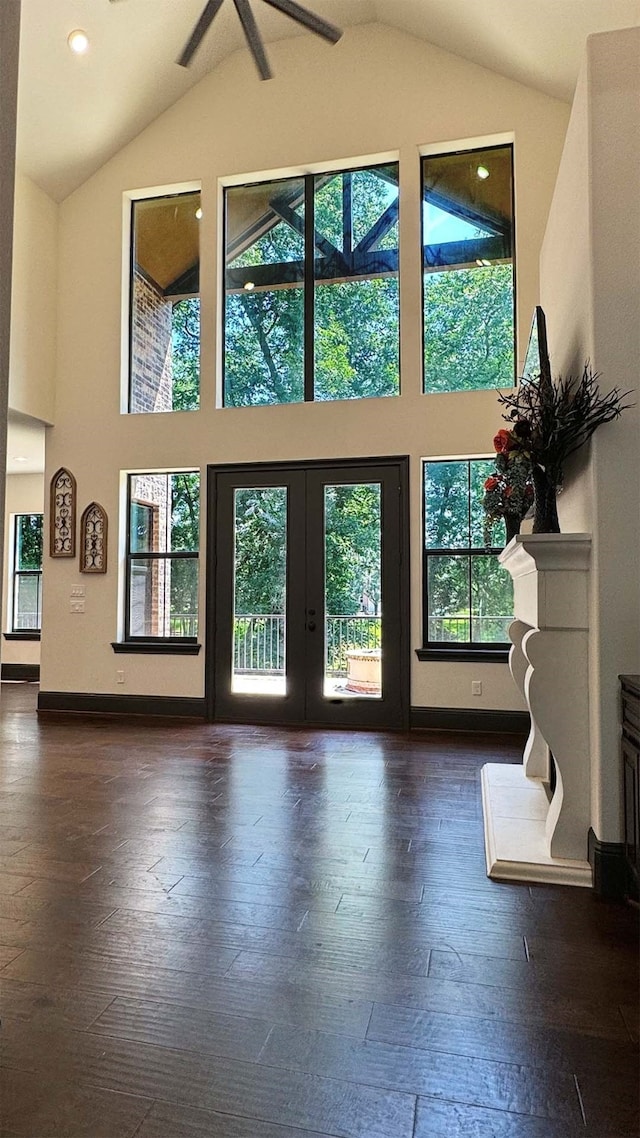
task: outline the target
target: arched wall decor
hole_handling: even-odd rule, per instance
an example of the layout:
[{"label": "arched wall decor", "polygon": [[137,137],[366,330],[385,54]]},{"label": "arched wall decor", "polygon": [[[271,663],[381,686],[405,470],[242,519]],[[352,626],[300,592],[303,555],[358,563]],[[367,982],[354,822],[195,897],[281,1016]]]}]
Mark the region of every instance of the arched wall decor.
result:
[{"label": "arched wall decor", "polygon": [[98,502],[91,502],[84,511],[81,520],[80,571],[84,573],[106,573],[107,567],[107,540],[108,520],[106,512]]},{"label": "arched wall decor", "polygon": [[50,519],[49,523],[50,537],[50,557],[75,558],[76,546],[76,482],[72,473],[65,468],[60,468],[51,478],[50,499]]}]

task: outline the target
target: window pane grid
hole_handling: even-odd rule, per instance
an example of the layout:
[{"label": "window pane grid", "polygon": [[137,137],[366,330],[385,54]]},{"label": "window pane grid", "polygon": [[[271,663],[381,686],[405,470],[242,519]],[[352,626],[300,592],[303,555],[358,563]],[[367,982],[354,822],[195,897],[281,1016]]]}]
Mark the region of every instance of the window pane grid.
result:
[{"label": "window pane grid", "polygon": [[125,639],[130,640],[196,640],[198,628],[199,473],[195,472],[160,474],[129,475],[129,492],[127,550],[126,618]]},{"label": "window pane grid", "polygon": [[14,520],[14,542],[12,604],[11,627],[12,632],[40,631],[42,603],[41,590],[43,542],[43,514],[18,514]]},{"label": "window pane grid", "polygon": [[[225,198],[226,268],[224,404],[236,406],[376,397],[399,394],[399,316],[397,223],[398,207],[398,166],[392,164],[227,189]],[[283,249],[273,254],[278,239]]]},{"label": "window pane grid", "polygon": [[515,299],[512,146],[501,146],[425,157],[422,162],[423,296],[424,341],[424,391],[428,393],[512,386],[515,378]]},{"label": "window pane grid", "polygon": [[482,512],[482,484],[491,466],[490,460],[436,460],[424,463],[425,550],[424,555],[424,642],[427,647],[477,649],[506,646],[508,642],[508,628],[512,620],[512,581],[496,560],[503,546],[486,547],[480,544]]},{"label": "window pane grid", "polygon": [[199,405],[199,372],[200,368],[199,225],[202,214],[199,191],[133,201],[131,212],[130,329],[129,413],[140,413],[196,410]]}]

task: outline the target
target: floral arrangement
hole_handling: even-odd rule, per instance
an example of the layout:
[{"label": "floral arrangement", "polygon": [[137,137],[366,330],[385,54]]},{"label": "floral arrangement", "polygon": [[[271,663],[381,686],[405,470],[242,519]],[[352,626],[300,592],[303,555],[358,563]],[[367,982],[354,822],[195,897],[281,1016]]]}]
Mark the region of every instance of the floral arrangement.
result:
[{"label": "floral arrangement", "polygon": [[599,374],[593,372],[587,361],[581,377],[560,377],[554,381],[543,376],[532,382],[522,382],[514,392],[499,393],[497,401],[508,409],[503,418],[514,425],[503,434],[515,437],[522,453],[526,455],[534,488],[535,508],[533,532],[559,532],[555,495],[562,487],[565,461],[587,442],[598,427],[619,417],[632,404],[623,402],[631,392],[614,388],[603,396],[598,387]]},{"label": "floral arrangement", "polygon": [[518,420],[510,430],[500,429],[494,438],[493,443],[496,452],[495,471],[485,480],[483,504],[485,516],[484,539],[487,546],[491,545],[494,526],[503,518],[505,522],[507,542],[518,532],[521,521],[532,506],[534,495],[530,446],[530,426],[526,420]]}]

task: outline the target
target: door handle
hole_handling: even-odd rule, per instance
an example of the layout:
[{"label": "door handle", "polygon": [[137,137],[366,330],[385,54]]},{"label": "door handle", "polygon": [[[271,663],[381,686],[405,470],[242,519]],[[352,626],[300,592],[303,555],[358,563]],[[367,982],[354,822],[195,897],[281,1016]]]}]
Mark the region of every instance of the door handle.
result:
[{"label": "door handle", "polygon": [[314,620],[308,622],[307,627],[308,631],[312,632],[316,630],[316,624]]}]

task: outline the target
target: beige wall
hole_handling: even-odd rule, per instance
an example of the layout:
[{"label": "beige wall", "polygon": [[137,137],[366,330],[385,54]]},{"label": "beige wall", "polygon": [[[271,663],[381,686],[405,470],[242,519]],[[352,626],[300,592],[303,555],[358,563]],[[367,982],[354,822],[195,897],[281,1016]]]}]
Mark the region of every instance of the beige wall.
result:
[{"label": "beige wall", "polygon": [[55,203],[27,177],[19,173],[16,178],[15,201],[10,360],[9,408],[49,423],[53,421],[54,402],[57,289],[57,231],[58,209]]},{"label": "beige wall", "polygon": [[[42,666],[43,689],[199,696],[203,693],[204,658],[117,657],[117,667],[125,669],[126,685],[115,688],[116,659],[109,644],[119,633],[118,562],[122,552],[122,470],[205,467],[209,463],[399,454],[411,455],[412,595],[411,649],[421,644],[421,457],[486,454],[500,420],[494,393],[421,395],[421,282],[419,148],[514,136],[515,141],[520,359],[524,352],[533,307],[538,299],[538,257],[568,117],[567,106],[380,25],[349,29],[334,50],[308,36],[270,46],[276,79],[258,83],[246,52],[232,56],[63,203],[60,209],[60,272],[56,423],[48,438],[47,477],[61,464],[70,467],[79,482],[79,511],[94,497],[106,507],[110,518],[109,571],[105,577],[86,578],[86,613],[70,616],[68,600],[78,565],[47,561]],[[402,396],[396,399],[217,410],[219,178],[308,169],[310,164],[342,162],[399,153],[401,168],[401,326]],[[202,375],[200,412],[121,417],[123,193],[195,181],[202,183]],[[506,666],[419,663],[412,652],[412,704],[422,706],[521,707]],[[471,700],[471,678],[483,679],[483,698]]]},{"label": "beige wall", "polygon": [[[12,601],[9,588],[9,574],[13,553],[12,546],[14,533],[13,514],[43,513],[44,493],[43,475],[38,474],[10,475],[6,478],[5,519],[6,546],[2,590],[2,632],[11,627],[11,613],[10,608]],[[3,637],[1,651],[2,663],[38,664],[40,660],[40,643],[36,641],[7,641]]]},{"label": "beige wall", "polygon": [[[10,366],[11,280],[13,249],[13,225],[18,66],[21,6],[19,0],[14,4],[0,6],[0,275],[0,551],[4,550],[5,535],[4,526],[5,482],[4,475],[7,459],[7,417]],[[0,563],[4,560],[3,552],[0,552]]]},{"label": "beige wall", "polygon": [[635,388],[635,405],[618,422],[601,428],[570,470],[567,488],[558,501],[561,529],[592,533],[590,665],[590,693],[592,825],[599,840],[614,842],[621,840],[622,824],[618,702],[619,673],[640,672],[640,423],[638,364],[640,357],[640,214],[637,197],[640,180],[640,28],[591,37],[574,105],[541,259],[541,297],[547,315],[552,361],[556,373],[579,373],[587,358],[601,375],[602,390]]}]

